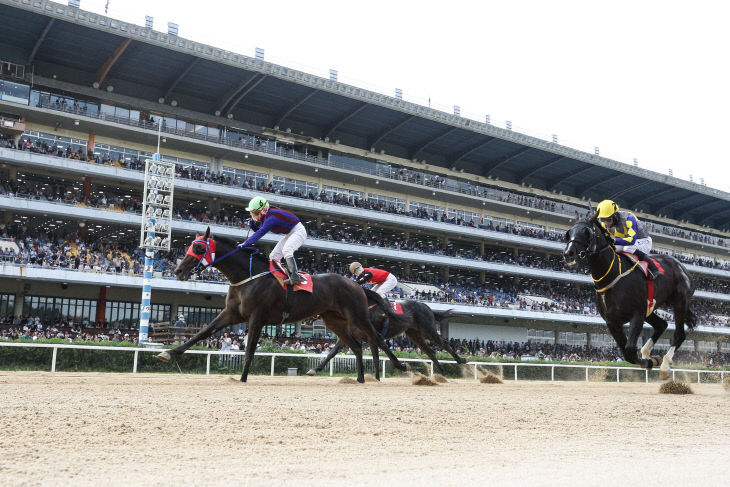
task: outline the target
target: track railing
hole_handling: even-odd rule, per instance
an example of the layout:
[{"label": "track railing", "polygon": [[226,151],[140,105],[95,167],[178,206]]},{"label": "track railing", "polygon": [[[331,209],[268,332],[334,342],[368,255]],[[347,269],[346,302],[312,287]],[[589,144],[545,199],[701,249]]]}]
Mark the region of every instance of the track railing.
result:
[{"label": "track railing", "polygon": [[[599,380],[605,380],[609,373],[615,374],[616,382],[621,382],[621,374],[629,372],[635,375],[643,371],[644,381],[648,383],[650,378],[650,371],[636,367],[597,365],[579,365],[519,362],[490,362],[472,361],[465,364],[473,370],[473,376],[475,380],[480,378],[480,368],[513,368],[513,374],[504,374],[505,380],[511,375],[512,380],[547,380],[542,378],[537,379],[533,376],[528,379],[519,379],[519,370],[527,368],[550,368],[550,381],[555,381],[555,370],[584,370],[587,383],[591,378],[590,371],[606,370],[606,375]],[[134,353],[131,373],[137,373],[139,353],[160,353],[164,348],[120,347],[63,344],[0,342],[0,355],[3,348],[9,347],[32,348],[51,348],[52,352],[50,371],[56,372],[57,355],[59,349],[98,350],[114,353]],[[685,381],[696,374],[697,383],[702,383],[703,376],[707,376],[706,382],[722,382],[729,371],[722,370],[672,369],[672,379],[676,378],[677,373],[683,373]],[[186,354],[206,355],[206,375],[210,374],[212,356],[221,356],[228,360],[242,361],[245,351],[187,350]],[[293,357],[317,362],[323,358],[324,354],[310,354],[257,352],[256,357],[270,357],[270,375],[275,376],[275,365],[277,357]],[[429,371],[433,374],[433,363],[430,359],[410,358],[399,358],[401,362],[420,363],[428,367]],[[354,369],[355,359],[354,355],[337,355],[337,359],[351,361]],[[388,357],[381,357],[382,377],[385,377]],[[335,360],[329,362],[329,375],[333,376]],[[451,360],[441,360],[441,364],[456,364]],[[372,360],[372,356],[364,355],[364,360]],[[719,381],[710,377],[719,375]]]}]

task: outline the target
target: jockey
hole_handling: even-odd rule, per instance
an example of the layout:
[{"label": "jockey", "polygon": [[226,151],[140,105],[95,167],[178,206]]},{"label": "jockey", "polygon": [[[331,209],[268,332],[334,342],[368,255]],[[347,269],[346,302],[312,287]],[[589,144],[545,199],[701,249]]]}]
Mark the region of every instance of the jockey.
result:
[{"label": "jockey", "polygon": [[652,247],[652,240],[645,225],[630,211],[620,211],[616,203],[610,200],[604,200],[599,203],[597,209],[597,217],[600,224],[614,239],[616,251],[634,253],[639,259],[648,263],[648,273],[649,279],[654,280],[660,273],[658,268],[654,262],[648,255]]},{"label": "jockey", "polygon": [[352,262],[349,266],[350,272],[357,277],[356,282],[361,285],[369,282],[373,284],[372,290],[376,292],[381,296],[385,298],[388,291],[392,290],[397,284],[397,280],[394,275],[386,271],[375,268],[363,268],[359,262]]},{"label": "jockey", "polygon": [[280,261],[284,256],[289,272],[289,284],[298,284],[302,282],[298,274],[294,253],[305,241],[307,234],[305,228],[297,216],[288,211],[276,208],[270,208],[269,202],[262,197],[258,196],[252,199],[245,209],[251,213],[250,227],[256,232],[248,237],[241,246],[248,246],[252,245],[269,232],[285,235],[276,245],[269,255],[270,260]]}]

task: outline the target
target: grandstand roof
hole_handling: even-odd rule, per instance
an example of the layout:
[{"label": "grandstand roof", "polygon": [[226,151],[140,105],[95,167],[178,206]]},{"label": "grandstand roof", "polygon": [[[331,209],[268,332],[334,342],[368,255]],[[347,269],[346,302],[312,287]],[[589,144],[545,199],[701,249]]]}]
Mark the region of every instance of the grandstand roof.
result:
[{"label": "grandstand roof", "polygon": [[235,121],[327,140],[340,140],[342,144],[371,151],[374,159],[382,150],[387,154],[485,177],[595,200],[610,198],[627,208],[724,229],[730,221],[730,194],[518,133],[256,59],[46,0],[0,0],[0,60],[32,66],[36,81],[45,79],[63,81],[85,87],[100,82],[99,98],[104,98],[103,88],[112,84],[115,93],[154,102],[163,97],[162,112],[175,99],[180,107],[218,117],[221,124],[230,124],[229,113]]}]

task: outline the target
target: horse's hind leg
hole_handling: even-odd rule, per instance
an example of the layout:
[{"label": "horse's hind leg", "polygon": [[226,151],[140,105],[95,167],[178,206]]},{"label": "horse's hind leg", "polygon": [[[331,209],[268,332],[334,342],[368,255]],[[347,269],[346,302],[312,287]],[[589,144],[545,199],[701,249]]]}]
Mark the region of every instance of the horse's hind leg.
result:
[{"label": "horse's hind leg", "polygon": [[443,374],[443,370],[437,358],[435,353],[431,347],[427,344],[425,339],[421,333],[414,330],[407,330],[405,333],[408,338],[421,349],[421,351],[427,355],[432,362],[433,366],[433,373]]},{"label": "horse's hind leg", "polygon": [[432,326],[428,332],[428,338],[430,338],[431,342],[434,343],[453,356],[457,364],[463,364],[467,363],[467,360],[457,354],[456,352],[447,341],[443,339],[441,335],[437,332],[435,326]]},{"label": "horse's hind leg", "polygon": [[339,338],[332,350],[327,355],[323,361],[314,368],[310,370],[305,374],[311,376],[316,375],[316,373],[321,372],[328,363],[344,348],[344,343]]},{"label": "horse's hind leg", "polygon": [[[653,327],[654,331],[652,335],[642,347],[641,350],[641,355],[643,359],[651,359],[651,352],[654,346],[668,326],[667,322],[654,312],[645,319]],[[659,365],[658,360],[652,364],[655,366]]]}]

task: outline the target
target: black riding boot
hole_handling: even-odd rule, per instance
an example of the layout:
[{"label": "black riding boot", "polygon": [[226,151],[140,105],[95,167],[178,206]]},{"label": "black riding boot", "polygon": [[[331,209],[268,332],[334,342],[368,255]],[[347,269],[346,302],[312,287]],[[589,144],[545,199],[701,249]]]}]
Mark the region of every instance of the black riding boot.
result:
[{"label": "black riding boot", "polygon": [[647,273],[650,280],[655,280],[660,274],[659,269],[651,258],[647,254],[642,251],[637,249],[634,253],[639,259],[648,263]]},{"label": "black riding boot", "polygon": [[298,273],[296,262],[293,256],[286,258],[286,262],[289,273],[289,279],[284,283],[293,285],[303,283]]}]

